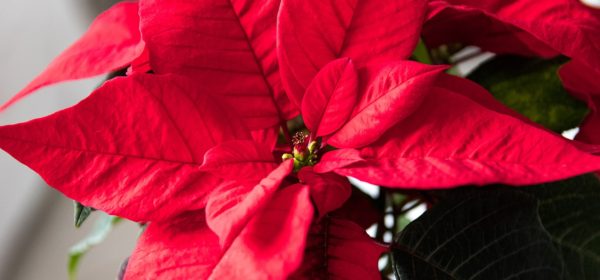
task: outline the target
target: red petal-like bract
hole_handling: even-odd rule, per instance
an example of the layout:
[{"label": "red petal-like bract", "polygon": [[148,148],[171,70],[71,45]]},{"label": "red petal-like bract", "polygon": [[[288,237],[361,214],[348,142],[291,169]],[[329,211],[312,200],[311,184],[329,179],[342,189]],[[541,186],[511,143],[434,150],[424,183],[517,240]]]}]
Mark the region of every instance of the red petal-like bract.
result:
[{"label": "red petal-like bract", "polygon": [[385,211],[384,207],[379,207],[371,197],[355,187],[353,187],[350,197],[346,201],[341,208],[337,209],[332,216],[341,219],[347,220],[355,223],[365,230],[367,229],[380,220],[383,215],[385,215]]},{"label": "red petal-like bract", "polygon": [[124,279],[128,280],[151,279],[195,279],[208,279],[215,265],[220,259],[223,251],[219,245],[218,238],[206,225],[204,211],[197,211],[187,213],[168,221],[151,223],[142,234],[138,241],[134,251],[128,262]]},{"label": "red petal-like bract", "polygon": [[277,145],[278,138],[280,130],[280,124],[268,128],[256,130],[251,131],[252,138],[253,138],[256,143],[260,143],[268,147],[272,150],[274,150]]},{"label": "red petal-like bract", "polygon": [[550,131],[542,126],[534,122],[525,116],[513,110],[501,103],[489,92],[484,88],[478,84],[466,79],[450,75],[440,75],[433,86],[442,88],[459,93],[467,97],[487,109],[516,118],[526,123],[539,128]]},{"label": "red petal-like bract", "polygon": [[271,203],[266,206],[263,211],[253,218],[224,255],[211,276],[212,279],[284,279],[299,267],[302,261],[303,251],[306,245],[306,238],[313,216],[313,208],[310,201],[308,188],[301,185],[294,185],[277,192]]},{"label": "red petal-like bract", "polygon": [[355,0],[345,1],[323,0],[283,0],[278,16],[277,49],[282,78],[287,93],[297,105],[301,104],[305,90],[319,70],[332,60],[348,56],[361,68],[364,64],[409,58],[418,41],[424,17],[426,1],[414,0]]},{"label": "red petal-like bract", "polygon": [[127,70],[127,75],[130,75],[134,73],[147,73],[151,71],[152,71],[150,64],[149,57],[149,52],[146,46],[144,49],[142,53],[136,58],[132,61],[130,66]]},{"label": "red petal-like bract", "polygon": [[596,71],[577,61],[572,61],[562,66],[559,70],[559,74],[565,88],[572,94],[578,98],[586,102],[590,110],[589,114],[580,126],[580,130],[575,139],[590,144],[600,145],[600,71]]},{"label": "red petal-like bract", "polygon": [[[526,185],[561,179],[593,171],[600,169],[600,157],[590,155],[580,150],[569,141],[557,135],[495,109],[499,106],[480,105],[472,92],[468,95],[461,94],[461,88],[435,87],[425,98],[418,109],[398,123],[375,143],[358,151],[350,149],[342,149],[326,153],[319,164],[315,167],[315,171],[322,172],[334,171],[341,175],[350,176],[371,183],[389,187],[426,188],[444,188],[472,184],[480,185],[494,183],[503,183],[513,185]],[[354,163],[342,166],[339,157],[345,154],[352,154]],[[475,94],[487,95],[487,91],[483,90]]]},{"label": "red petal-like bract", "polygon": [[302,267],[291,276],[290,279],[381,279],[381,275],[378,269],[378,260],[381,254],[388,249],[378,244],[368,236],[363,228],[349,221],[335,218],[325,218],[319,223],[312,226],[310,231]]},{"label": "red petal-like bract", "polygon": [[277,192],[268,205],[259,213],[250,213],[253,217],[229,247],[222,249],[219,244],[217,236],[209,230],[204,219],[204,213],[200,211],[187,213],[167,222],[157,222],[150,224],[140,239],[127,267],[125,279],[265,279],[284,279],[300,266],[306,242],[306,238],[312,219],[313,212],[307,188],[301,185],[294,185]]},{"label": "red petal-like bract", "polygon": [[[223,247],[229,246],[233,240],[256,212],[267,204],[284,179],[292,172],[293,166],[293,161],[289,160],[282,163],[278,168],[274,170],[258,183],[253,180],[247,181],[239,181],[227,180],[210,195],[206,208],[208,225],[220,238]],[[251,165],[248,169],[253,169]]]},{"label": "red petal-like bract", "polygon": [[341,176],[334,173],[319,174],[314,172],[312,167],[305,167],[298,172],[298,177],[302,183],[308,185],[310,188],[312,198],[318,212],[319,218],[332,211],[339,208],[347,201],[351,194],[352,190],[347,178]]},{"label": "red petal-like bract", "polygon": [[[174,73],[193,76],[195,80],[210,92],[227,96],[232,105],[243,111],[242,115],[253,115],[253,120],[249,127],[253,129],[266,128],[280,123],[280,117],[288,119],[297,114],[284,93],[280,79],[275,48],[275,25],[279,1],[275,0],[210,0],[187,1],[173,0],[140,0],[141,31],[149,52],[152,69],[157,73]],[[274,102],[281,108],[282,112],[278,112]]]},{"label": "red petal-like bract", "polygon": [[351,60],[347,58],[343,58],[334,61],[328,64],[318,73],[309,86],[303,98],[301,109],[305,125],[312,133],[313,139],[320,136],[326,136],[336,131],[344,124],[351,113],[357,100],[358,90],[358,78],[356,70]]},{"label": "red petal-like bract", "polygon": [[271,171],[276,168],[277,165],[271,151],[267,146],[248,140],[234,140],[221,143],[207,151],[204,157],[204,162],[202,169],[220,177],[232,181],[241,181],[256,180],[255,183],[262,179]]},{"label": "red petal-like bract", "polygon": [[580,0],[559,0],[547,1],[525,0],[518,1],[496,0],[434,0],[429,3],[430,13],[428,22],[424,26],[424,37],[430,45],[438,45],[443,43],[460,42],[478,45],[488,50],[500,53],[512,53],[530,55],[550,56],[555,55],[559,52],[580,61],[592,68],[599,69],[600,61],[600,11],[583,5]]},{"label": "red petal-like bract", "polygon": [[416,110],[421,108],[421,103],[431,89],[434,82],[445,67],[431,66],[410,61],[400,61],[398,62],[363,68],[359,77],[361,84],[359,101],[346,124],[327,140],[328,144],[340,148],[357,148],[370,144],[376,140],[391,127],[398,122],[409,116]]},{"label": "red petal-like bract", "polygon": [[78,105],[46,117],[21,124],[0,127],[0,147],[41,175],[47,183],[71,198],[84,204],[109,213],[137,221],[159,220],[168,218],[182,211],[203,207],[206,194],[220,181],[200,169],[206,151],[218,143],[229,140],[249,138],[248,132],[236,121],[237,117],[227,113],[227,107],[215,97],[195,91],[194,82],[172,76],[162,76],[141,74],[123,78],[116,78],[106,83]]},{"label": "red petal-like bract", "polygon": [[143,47],[143,43],[140,38],[138,10],[138,3],[124,2],[115,5],[97,17],[83,36],[51,62],[44,71],[6,103],[0,107],[1,111],[15,102],[42,87],[61,82],[70,80],[86,78],[107,73],[124,67],[141,54]]},{"label": "red petal-like bract", "polygon": [[423,37],[428,46],[433,47],[449,43],[460,43],[478,46],[485,50],[503,54],[504,53],[516,54],[526,56],[534,56],[551,57],[557,55],[558,52],[528,32],[510,24],[501,21],[472,7],[452,6],[446,1],[430,1],[429,6],[429,18],[423,26]]}]

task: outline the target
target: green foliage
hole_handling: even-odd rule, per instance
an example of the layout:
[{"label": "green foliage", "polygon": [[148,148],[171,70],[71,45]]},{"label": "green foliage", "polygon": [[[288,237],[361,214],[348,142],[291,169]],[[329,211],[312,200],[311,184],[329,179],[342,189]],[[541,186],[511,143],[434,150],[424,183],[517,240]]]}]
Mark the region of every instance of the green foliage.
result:
[{"label": "green foliage", "polygon": [[76,279],[78,267],[81,259],[90,249],[104,241],[115,225],[121,221],[122,219],[118,217],[108,215],[102,212],[92,230],[85,238],[71,248],[69,252],[68,268],[69,278],[72,280]]},{"label": "green foliage", "polygon": [[400,279],[508,279],[512,276],[530,276],[535,274],[546,279],[559,279],[562,272],[561,259],[550,238],[539,221],[536,212],[536,200],[525,194],[516,191],[496,192],[478,192],[454,196],[438,204],[412,223],[397,237],[393,246],[393,257],[395,274]]},{"label": "green foliage", "polygon": [[75,227],[79,228],[91,214],[95,209],[85,206],[82,204],[76,201],[74,201],[74,223]]},{"label": "green foliage", "polygon": [[600,206],[597,202],[600,195],[600,181],[592,174],[558,182],[520,188],[502,186],[476,189],[465,188],[444,192],[441,201],[421,217],[410,224],[396,238],[393,245],[394,270],[398,279],[600,279]]},{"label": "green foliage", "polygon": [[427,64],[432,64],[432,61],[430,57],[428,48],[426,46],[423,41],[424,40],[419,40],[418,44],[413,52],[412,56],[414,60]]},{"label": "green foliage", "polygon": [[539,202],[539,216],[545,228],[550,235],[553,242],[561,254],[566,268],[565,279],[600,279],[600,182],[595,175],[587,175],[574,178],[564,181],[526,188],[522,190],[537,198]]},{"label": "green foliage", "polygon": [[468,78],[478,83],[490,91],[498,99],[506,105],[526,116],[535,122],[559,133],[578,126],[588,112],[586,104],[574,98],[566,92],[557,74],[557,69],[567,60],[562,57],[546,60],[513,56],[497,56],[478,67]]}]

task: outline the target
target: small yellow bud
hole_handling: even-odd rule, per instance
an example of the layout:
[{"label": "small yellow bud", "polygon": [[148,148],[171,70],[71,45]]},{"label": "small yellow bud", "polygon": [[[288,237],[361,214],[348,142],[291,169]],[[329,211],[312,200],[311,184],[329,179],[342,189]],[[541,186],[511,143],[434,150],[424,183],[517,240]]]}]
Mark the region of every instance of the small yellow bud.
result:
[{"label": "small yellow bud", "polygon": [[317,141],[311,141],[308,146],[308,150],[310,154],[313,154],[316,150],[318,148],[317,145],[318,145]]}]

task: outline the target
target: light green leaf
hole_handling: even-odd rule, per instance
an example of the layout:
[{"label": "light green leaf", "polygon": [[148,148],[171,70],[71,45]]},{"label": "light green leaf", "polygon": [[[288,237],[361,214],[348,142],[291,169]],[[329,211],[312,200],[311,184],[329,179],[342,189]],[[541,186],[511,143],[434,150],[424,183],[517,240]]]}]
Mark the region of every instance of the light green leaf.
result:
[{"label": "light green leaf", "polygon": [[487,89],[499,100],[509,107],[524,115],[533,121],[559,133],[578,126],[589,111],[585,103],[572,97],[564,88],[557,74],[557,69],[568,60],[561,57],[549,60],[511,56],[496,56],[478,67],[468,78],[478,83]]},{"label": "light green leaf", "polygon": [[103,213],[98,216],[98,219],[90,233],[82,240],[71,248],[69,252],[68,268],[69,278],[72,280],[76,279],[78,267],[81,259],[90,249],[104,241],[115,225],[119,223],[123,219]]}]

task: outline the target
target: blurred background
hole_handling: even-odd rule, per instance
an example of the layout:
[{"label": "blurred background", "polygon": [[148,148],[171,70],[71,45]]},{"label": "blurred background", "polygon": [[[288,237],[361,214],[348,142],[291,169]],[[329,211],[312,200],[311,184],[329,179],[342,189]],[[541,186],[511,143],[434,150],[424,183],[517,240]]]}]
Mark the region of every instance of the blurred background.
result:
[{"label": "blurred background", "polygon": [[[46,279],[68,279],[67,268],[67,259],[69,248],[89,233],[98,214],[96,213],[78,230],[73,225],[73,204],[70,200],[46,185],[37,175],[0,150],[0,279],[17,280]],[[56,0],[50,1],[28,0],[0,0],[1,6],[0,15],[0,103],[4,103],[44,69],[49,62],[83,33],[96,15],[117,1],[101,0]],[[20,122],[43,116],[74,104],[89,94],[101,81],[102,77],[58,85],[39,91],[0,114],[0,125]],[[139,230],[136,224],[126,222],[118,225],[103,244],[91,250],[81,261],[78,279],[115,279],[121,264],[133,249]]]}]

